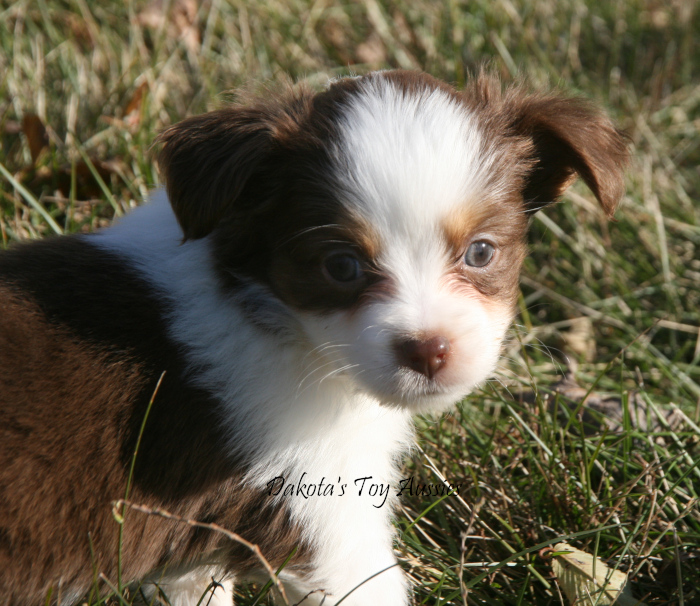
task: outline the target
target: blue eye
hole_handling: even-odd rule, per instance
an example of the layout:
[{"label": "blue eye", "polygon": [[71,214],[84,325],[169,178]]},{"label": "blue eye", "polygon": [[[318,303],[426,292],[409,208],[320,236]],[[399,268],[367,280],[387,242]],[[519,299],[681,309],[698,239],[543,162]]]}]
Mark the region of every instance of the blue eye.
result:
[{"label": "blue eye", "polygon": [[465,264],[472,267],[483,267],[489,264],[492,259],[496,249],[489,243],[485,241],[476,241],[471,244],[465,253],[464,260]]},{"label": "blue eye", "polygon": [[356,281],[363,277],[364,273],[360,262],[354,255],[346,253],[334,253],[325,258],[324,264],[324,268],[326,272],[335,282],[348,283]]}]

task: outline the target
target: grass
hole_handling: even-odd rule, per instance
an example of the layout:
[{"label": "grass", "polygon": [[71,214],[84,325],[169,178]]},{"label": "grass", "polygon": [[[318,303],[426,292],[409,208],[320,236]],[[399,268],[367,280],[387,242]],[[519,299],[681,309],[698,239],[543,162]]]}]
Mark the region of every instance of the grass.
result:
[{"label": "grass", "polygon": [[[461,485],[457,496],[404,498],[397,522],[401,563],[415,583],[415,604],[566,604],[541,546],[564,538],[629,573],[634,594],[650,605],[700,604],[700,203],[700,10],[698,1],[617,0],[609,3],[508,0],[411,0],[314,1],[176,0],[160,3],[72,0],[0,1],[0,226],[2,246],[59,232],[92,231],[139,203],[158,179],[149,146],[158,131],[183,117],[221,105],[230,89],[293,77],[320,86],[328,77],[386,67],[420,68],[460,85],[486,59],[508,81],[519,71],[537,85],[557,86],[601,102],[630,136],[634,158],[617,222],[608,225],[585,188],[577,184],[559,205],[537,215],[531,229],[531,254],[524,267],[520,313],[497,378],[452,413],[438,419],[420,419],[420,443],[404,472],[430,484],[441,477]],[[238,604],[253,605],[259,588],[241,586]],[[579,391],[561,381],[566,371],[578,382]],[[581,406],[581,395],[591,391],[591,406]]]}]

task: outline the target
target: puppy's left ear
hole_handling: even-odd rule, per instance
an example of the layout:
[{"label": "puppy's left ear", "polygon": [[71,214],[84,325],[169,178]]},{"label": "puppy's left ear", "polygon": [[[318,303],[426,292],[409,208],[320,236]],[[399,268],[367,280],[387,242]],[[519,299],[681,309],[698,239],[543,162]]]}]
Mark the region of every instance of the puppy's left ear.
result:
[{"label": "puppy's left ear", "polygon": [[608,216],[612,217],[624,192],[624,170],[629,158],[626,136],[618,130],[602,112],[586,101],[579,99],[554,96],[520,96],[516,94],[510,98],[511,106],[507,114],[512,116],[510,127],[518,135],[530,142],[532,167],[526,176],[523,197],[529,211],[533,212],[555,201],[573,182],[578,174],[593,193]]}]

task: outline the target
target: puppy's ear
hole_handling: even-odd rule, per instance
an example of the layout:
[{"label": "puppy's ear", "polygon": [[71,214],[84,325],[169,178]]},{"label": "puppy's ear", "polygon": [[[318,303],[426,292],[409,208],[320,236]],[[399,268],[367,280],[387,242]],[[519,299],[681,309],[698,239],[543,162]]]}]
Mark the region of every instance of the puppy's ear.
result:
[{"label": "puppy's ear", "polygon": [[160,135],[156,142],[162,145],[158,158],[169,199],[186,239],[203,237],[209,234],[223,218],[231,213],[251,177],[269,154],[273,140],[272,122],[262,110],[255,108],[232,107],[189,118],[169,128]]},{"label": "puppy's ear", "polygon": [[608,118],[585,100],[553,96],[515,95],[511,96],[510,101],[511,129],[531,144],[531,160],[533,164],[526,177],[523,197],[529,211],[533,212],[557,199],[575,179],[579,175],[591,190],[608,216],[612,217],[624,191],[624,169],[628,161],[627,137],[616,129]]}]

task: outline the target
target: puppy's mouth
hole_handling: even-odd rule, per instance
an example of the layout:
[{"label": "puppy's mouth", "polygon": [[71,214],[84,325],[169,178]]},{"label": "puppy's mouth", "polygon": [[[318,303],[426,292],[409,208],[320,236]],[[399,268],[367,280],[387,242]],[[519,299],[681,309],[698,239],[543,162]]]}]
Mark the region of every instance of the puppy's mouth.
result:
[{"label": "puppy's mouth", "polygon": [[452,392],[449,382],[446,382],[443,375],[438,374],[430,376],[406,367],[402,366],[395,372],[397,391],[408,399],[412,397],[443,396]]},{"label": "puppy's mouth", "polygon": [[369,373],[359,373],[354,377],[361,389],[373,395],[383,404],[417,410],[430,410],[453,404],[465,395],[459,387],[454,385],[439,374],[432,377],[404,366],[396,366],[386,368],[378,375],[373,376]]}]

